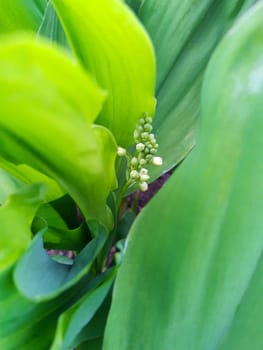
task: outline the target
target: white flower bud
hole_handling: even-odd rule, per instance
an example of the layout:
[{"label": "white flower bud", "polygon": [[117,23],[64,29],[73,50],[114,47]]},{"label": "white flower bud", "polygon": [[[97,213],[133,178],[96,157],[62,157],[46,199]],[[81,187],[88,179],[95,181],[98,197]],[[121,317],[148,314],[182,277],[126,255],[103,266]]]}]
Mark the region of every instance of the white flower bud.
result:
[{"label": "white flower bud", "polygon": [[151,124],[152,122],[152,118],[149,116],[148,115],[145,119],[147,123]]},{"label": "white flower bud", "polygon": [[156,166],[161,166],[163,163],[163,161],[161,157],[153,157],[152,160],[152,164]]},{"label": "white flower bud", "polygon": [[148,174],[148,169],[144,168],[141,168],[140,173],[140,175],[144,175]]},{"label": "white flower bud", "polygon": [[133,170],[130,172],[130,178],[134,180],[138,179],[140,176],[138,172],[139,171]]},{"label": "white flower bud", "polygon": [[122,148],[123,147],[118,147],[117,152],[118,156],[125,156],[126,154],[126,149]]},{"label": "white flower bud", "polygon": [[156,140],[154,134],[151,133],[149,136],[149,140],[152,142],[156,142]]},{"label": "white flower bud", "polygon": [[144,150],[145,146],[143,143],[138,143],[136,146],[136,150],[140,152],[142,152]]},{"label": "white flower bud", "polygon": [[141,176],[140,174],[140,181],[145,182],[149,180],[150,178],[150,176],[146,174],[142,174]]},{"label": "white flower bud", "polygon": [[135,157],[134,156],[131,160],[131,165],[134,166],[138,165],[138,159]]},{"label": "white flower bud", "polygon": [[151,125],[147,123],[147,124],[144,125],[144,130],[148,132],[151,132],[152,130],[152,126]]},{"label": "white flower bud", "polygon": [[147,191],[148,189],[148,184],[145,182],[141,182],[139,185],[140,190],[143,192]]},{"label": "white flower bud", "polygon": [[142,158],[143,159],[140,159],[139,163],[141,164],[139,165],[144,165],[148,162],[146,160]]},{"label": "white flower bud", "polygon": [[141,134],[141,138],[144,140],[147,139],[149,135],[148,132],[144,132]]}]

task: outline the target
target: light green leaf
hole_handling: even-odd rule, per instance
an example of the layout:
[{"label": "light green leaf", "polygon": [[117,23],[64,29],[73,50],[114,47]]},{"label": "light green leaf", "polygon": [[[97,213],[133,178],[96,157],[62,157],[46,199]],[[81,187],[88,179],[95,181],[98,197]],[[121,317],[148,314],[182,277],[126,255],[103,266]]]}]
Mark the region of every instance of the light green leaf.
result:
[{"label": "light green leaf", "polygon": [[57,182],[40,172],[24,164],[16,165],[12,163],[7,161],[0,156],[0,165],[7,173],[11,174],[16,181],[22,184],[28,184],[32,183],[37,182],[45,183],[48,187],[48,191],[46,195],[46,200],[51,201],[59,198],[63,196],[65,192],[58,184]]},{"label": "light green leaf", "polygon": [[17,179],[8,173],[4,170],[0,168],[0,205],[2,205],[10,195],[17,191],[22,185]]},{"label": "light green leaf", "polygon": [[217,50],[209,66],[205,79],[202,97],[202,116],[197,147],[140,215],[128,239],[126,256],[117,278],[112,306],[107,327],[104,349],[185,350],[261,350],[263,342],[263,334],[260,328],[263,321],[262,287],[263,231],[263,176],[262,138],[263,122],[263,50],[263,1],[231,29]]},{"label": "light green leaf", "polygon": [[182,1],[178,0],[128,0],[126,1],[137,13],[138,17],[150,35],[156,52],[157,66],[157,84],[156,91],[157,103],[156,116],[154,120],[154,128],[159,145],[160,143],[159,153],[163,158],[163,166],[151,168],[151,179],[156,178],[169,169],[173,167],[183,159],[195,145],[196,139],[197,122],[200,114],[200,95],[204,71],[211,56],[216,46],[224,34],[231,26],[238,16],[258,0],[224,0],[220,1],[208,0],[201,1],[195,0]]},{"label": "light green leaf", "polygon": [[0,32],[9,32],[19,30],[30,30],[37,31],[42,19],[47,2],[47,0],[1,0],[0,5]]},{"label": "light green leaf", "polygon": [[96,122],[110,128],[120,146],[127,146],[133,143],[133,134],[137,121],[143,112],[148,112],[153,115],[155,107],[154,91],[155,77],[155,60],[151,43],[145,31],[128,7],[120,0],[75,1],[67,0],[53,0],[52,2],[63,25],[65,31],[72,47],[77,56],[82,62],[85,68],[94,75],[99,84],[109,92],[108,98]]},{"label": "light green leaf", "polygon": [[73,197],[87,219],[97,219],[107,227],[111,227],[111,218],[109,209],[106,205],[106,199],[111,189],[116,186],[114,165],[116,153],[116,144],[110,132],[105,128],[91,126],[100,110],[104,99],[104,94],[84,71],[63,52],[43,41],[37,41],[25,35],[4,38],[0,47],[0,102],[1,106],[0,117],[0,154],[8,160],[16,164],[27,164],[53,178]]},{"label": "light green leaf", "polygon": [[28,246],[31,240],[32,233],[31,233],[30,228],[33,218],[44,197],[47,188],[44,185],[36,184],[25,186],[11,194],[6,201],[0,208],[0,248],[1,246],[0,255],[0,272],[15,262]]}]

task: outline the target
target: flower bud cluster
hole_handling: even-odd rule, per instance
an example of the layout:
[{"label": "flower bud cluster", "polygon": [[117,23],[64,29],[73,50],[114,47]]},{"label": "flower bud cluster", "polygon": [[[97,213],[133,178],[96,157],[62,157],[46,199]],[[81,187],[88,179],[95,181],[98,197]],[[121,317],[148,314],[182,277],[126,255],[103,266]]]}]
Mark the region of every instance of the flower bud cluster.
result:
[{"label": "flower bud cluster", "polygon": [[148,171],[146,167],[148,164],[152,164],[156,166],[162,165],[162,158],[155,156],[157,152],[159,146],[156,141],[156,139],[152,131],[152,118],[145,112],[139,120],[134,132],[135,150],[135,154],[132,156],[128,154],[126,150],[120,147],[118,149],[118,156],[126,156],[128,163],[128,169],[127,180],[130,185],[137,183],[139,184],[139,189],[144,192],[148,190],[148,184],[147,182],[150,178]]},{"label": "flower bud cluster", "polygon": [[146,165],[151,164],[158,166],[162,164],[162,158],[154,156],[157,152],[159,146],[156,141],[156,139],[152,131],[152,118],[145,112],[141,118],[140,118],[137,126],[134,132],[134,139],[136,147],[135,153],[130,162],[129,177],[134,181],[139,183],[139,187],[142,192],[147,191],[148,187],[148,183],[147,182],[150,178],[148,174],[148,169],[146,169]]}]

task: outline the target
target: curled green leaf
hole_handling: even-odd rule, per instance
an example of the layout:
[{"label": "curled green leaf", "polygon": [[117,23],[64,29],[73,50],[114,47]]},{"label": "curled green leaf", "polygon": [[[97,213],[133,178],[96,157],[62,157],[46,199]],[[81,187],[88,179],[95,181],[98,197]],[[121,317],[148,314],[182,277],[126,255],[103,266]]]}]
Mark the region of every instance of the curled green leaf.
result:
[{"label": "curled green leaf", "polygon": [[42,40],[36,41],[28,35],[20,35],[3,39],[0,48],[0,153],[2,157],[16,164],[26,164],[56,180],[76,201],[87,220],[96,219],[109,228],[111,224],[110,212],[106,204],[107,196],[116,184],[114,164],[117,148],[114,138],[107,129],[96,131],[92,125],[102,107],[105,98],[105,94],[78,64],[68,57],[65,52],[53,46]]},{"label": "curled green leaf", "polygon": [[53,0],[52,2],[60,18],[71,45],[77,56],[82,62],[85,68],[94,75],[99,84],[108,91],[109,96],[96,122],[103,125],[112,131],[119,145],[125,147],[133,143],[133,134],[137,121],[143,112],[148,112],[153,116],[155,107],[154,91],[155,85],[155,60],[153,48],[148,36],[140,23],[126,5],[121,0],[107,0],[87,1],[77,0],[73,2],[69,0]]}]

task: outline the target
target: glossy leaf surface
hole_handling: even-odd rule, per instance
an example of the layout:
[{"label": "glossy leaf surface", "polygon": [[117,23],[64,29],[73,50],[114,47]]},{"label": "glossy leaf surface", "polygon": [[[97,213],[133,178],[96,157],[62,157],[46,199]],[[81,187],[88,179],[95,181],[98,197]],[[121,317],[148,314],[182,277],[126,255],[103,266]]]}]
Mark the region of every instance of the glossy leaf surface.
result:
[{"label": "glossy leaf surface", "polygon": [[155,48],[157,63],[157,82],[156,93],[157,103],[156,116],[154,120],[154,129],[160,146],[159,151],[164,161],[162,167],[151,169],[152,179],[160,176],[162,172],[173,167],[185,157],[196,143],[197,124],[200,113],[200,96],[204,71],[213,51],[224,34],[231,26],[239,15],[258,0],[224,0],[220,1],[208,0],[203,1],[195,0],[182,1],[178,0],[127,0],[126,2],[135,10],[138,17],[148,32]]},{"label": "glossy leaf surface", "polygon": [[125,4],[120,0],[77,1],[65,0],[53,0],[52,2],[60,18],[75,54],[82,62],[85,68],[94,75],[98,83],[108,91],[108,98],[96,122],[110,128],[120,146],[127,146],[133,143],[133,134],[137,121],[143,112],[148,112],[153,115],[155,107],[154,91],[155,83],[155,60],[152,45],[145,31],[136,18]]},{"label": "glossy leaf surface", "polygon": [[43,41],[36,41],[27,36],[15,36],[4,41],[0,48],[0,101],[1,105],[0,118],[0,152],[3,157],[16,164],[27,164],[53,178],[74,198],[87,219],[95,218],[108,227],[112,224],[109,210],[106,205],[106,199],[110,190],[116,186],[114,164],[116,152],[116,144],[110,132],[106,128],[91,126],[101,108],[104,98],[104,94],[84,71],[63,52]]},{"label": "glossy leaf surface", "polygon": [[104,349],[187,350],[243,350],[248,349],[261,350],[263,342],[263,334],[260,328],[263,321],[262,286],[263,218],[263,185],[262,181],[263,167],[262,149],[263,111],[263,54],[262,50],[263,36],[263,1],[244,17],[226,36],[213,57],[206,74],[202,96],[202,115],[197,147],[171,178],[166,185],[140,215],[129,236],[126,255],[116,282],[112,307],[107,328]]},{"label": "glossy leaf surface", "polygon": [[42,239],[43,232],[35,237],[30,247],[22,256],[15,269],[14,278],[17,289],[24,295],[31,300],[40,301],[50,300],[76,284],[78,282],[86,275],[90,272],[93,262],[101,250],[103,245],[106,241],[107,235],[104,229],[101,229],[95,238],[89,242],[74,260],[74,264],[70,265],[62,264],[51,259],[50,257],[44,249]]}]

